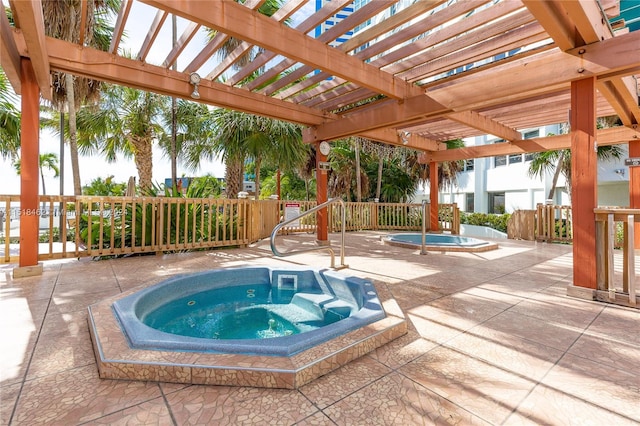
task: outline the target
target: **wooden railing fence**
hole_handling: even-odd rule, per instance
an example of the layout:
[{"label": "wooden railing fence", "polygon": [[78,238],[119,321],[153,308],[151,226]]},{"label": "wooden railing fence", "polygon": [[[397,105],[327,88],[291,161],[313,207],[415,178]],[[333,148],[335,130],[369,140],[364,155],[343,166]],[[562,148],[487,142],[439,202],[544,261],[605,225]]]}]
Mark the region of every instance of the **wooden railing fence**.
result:
[{"label": "wooden railing fence", "polygon": [[[207,199],[153,197],[41,196],[37,213],[40,223],[39,260],[89,256],[94,257],[153,252],[166,252],[246,245],[269,236],[272,230],[284,217],[286,204],[292,201],[264,200],[256,201],[244,199],[235,200],[206,198]],[[347,203],[347,230],[421,230],[421,209],[419,204]],[[21,212],[17,195],[0,195],[0,263],[17,262],[19,254],[19,221]],[[454,203],[440,206],[441,219],[439,231],[459,232],[459,212]],[[315,215],[310,215],[300,220],[299,226],[284,227],[282,233],[306,232],[311,233],[316,231]],[[336,233],[339,228],[340,206],[329,206],[329,230]],[[297,207],[302,213],[315,206],[316,201],[296,201]]]},{"label": "wooden railing fence", "polygon": [[[596,221],[597,298],[604,301],[629,306],[637,307],[639,302],[639,283],[636,273],[640,271],[636,264],[636,251],[634,247],[635,235],[635,224],[640,222],[640,209],[609,208],[603,209],[598,208],[594,210]],[[622,250],[621,255],[614,256],[617,246]]]}]

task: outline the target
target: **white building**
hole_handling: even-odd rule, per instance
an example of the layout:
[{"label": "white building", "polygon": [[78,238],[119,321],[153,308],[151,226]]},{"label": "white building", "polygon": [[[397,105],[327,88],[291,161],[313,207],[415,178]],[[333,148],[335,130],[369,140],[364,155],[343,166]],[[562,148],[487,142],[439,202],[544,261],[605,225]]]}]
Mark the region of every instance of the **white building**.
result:
[{"label": "white building", "polygon": [[[457,185],[439,194],[439,201],[443,203],[456,203],[461,210],[467,212],[493,213],[512,212],[519,209],[535,209],[536,204],[545,202],[553,181],[553,172],[546,173],[541,180],[540,176],[529,177],[528,172],[532,154],[517,154],[513,155],[482,158],[466,161],[465,170],[457,176]],[[622,144],[625,153],[619,160],[599,162],[598,171],[598,204],[604,206],[629,206],[629,186],[628,167],[624,165],[627,146]],[[552,200],[554,204],[567,205],[571,203],[564,176],[559,175],[554,196]],[[560,125],[553,125],[522,131],[523,137],[527,139],[560,133]],[[474,146],[503,142],[493,136],[488,135],[464,140],[466,146]],[[419,191],[416,200],[429,199],[428,185]]]}]

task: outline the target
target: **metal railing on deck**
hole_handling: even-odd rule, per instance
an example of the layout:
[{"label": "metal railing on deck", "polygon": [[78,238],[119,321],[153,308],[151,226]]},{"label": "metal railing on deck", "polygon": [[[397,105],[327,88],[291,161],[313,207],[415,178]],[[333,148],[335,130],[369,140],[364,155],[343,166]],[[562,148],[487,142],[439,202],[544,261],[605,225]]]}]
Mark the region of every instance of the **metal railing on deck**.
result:
[{"label": "metal railing on deck", "polygon": [[[597,288],[600,297],[613,303],[637,307],[638,299],[638,289],[636,273],[636,262],[634,244],[635,237],[634,224],[640,222],[640,209],[608,208],[599,208],[594,210],[596,221],[596,252]],[[616,264],[614,250],[619,246],[622,250],[622,264]]]},{"label": "metal railing on deck", "polygon": [[[331,258],[330,268],[340,269],[349,267],[344,262],[345,239],[346,210],[344,201],[335,197],[323,203],[283,222],[274,227],[270,237],[270,246],[273,253],[279,257],[284,257],[307,252],[322,250],[329,251]],[[280,229],[320,210],[328,207],[335,203],[340,203],[342,208],[340,255],[340,264],[337,268],[335,265],[335,252],[331,246],[318,246],[297,250],[296,251],[280,252],[277,248],[275,242],[276,237],[279,233]]]}]

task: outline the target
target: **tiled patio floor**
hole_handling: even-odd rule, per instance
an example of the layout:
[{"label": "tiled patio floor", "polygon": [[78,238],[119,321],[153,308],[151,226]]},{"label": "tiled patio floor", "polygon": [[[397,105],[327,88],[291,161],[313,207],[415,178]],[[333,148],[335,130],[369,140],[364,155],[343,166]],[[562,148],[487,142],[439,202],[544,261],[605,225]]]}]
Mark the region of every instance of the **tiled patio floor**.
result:
[{"label": "tiled patio floor", "polygon": [[[640,424],[640,311],[566,297],[566,286],[572,282],[571,247],[500,240],[501,249],[484,253],[432,253],[422,257],[417,251],[380,244],[378,233],[356,233],[347,235],[346,261],[351,267],[341,272],[372,279],[379,290],[391,292],[409,320],[409,334],[297,390],[279,390],[104,380],[99,379],[87,325],[87,305],[141,285],[149,285],[173,274],[228,266],[302,264],[318,267],[329,266],[328,254],[319,252],[277,259],[272,257],[267,240],[248,248],[95,261],[87,259],[45,262],[43,276],[12,280],[11,265],[0,266],[0,374],[1,408],[0,424],[24,425],[47,424],[152,424],[173,425],[206,424],[360,425],[365,424],[409,425],[416,424],[496,424],[609,425]],[[313,235],[282,238],[283,252],[290,242],[313,244]]]}]

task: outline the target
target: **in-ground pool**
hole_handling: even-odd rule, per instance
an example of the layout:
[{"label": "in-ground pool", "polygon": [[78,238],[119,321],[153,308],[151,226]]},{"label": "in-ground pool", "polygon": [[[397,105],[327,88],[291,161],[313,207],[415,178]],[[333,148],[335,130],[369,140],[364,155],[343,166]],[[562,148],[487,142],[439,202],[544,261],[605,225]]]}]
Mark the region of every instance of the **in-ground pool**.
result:
[{"label": "in-ground pool", "polygon": [[[477,238],[446,234],[425,234],[425,249],[431,251],[446,251],[469,252],[482,252],[497,249],[498,244],[478,239]],[[400,233],[396,234],[391,234],[381,238],[387,244],[410,248],[421,248],[422,244],[422,233]]]},{"label": "in-ground pool", "polygon": [[[354,360],[407,333],[406,318],[387,290],[378,295],[371,281],[327,270],[256,267],[247,266],[178,276],[144,289],[110,297],[88,308],[89,329],[101,378],[213,385],[229,385],[295,389]],[[192,334],[193,329],[199,329],[206,335]],[[210,313],[203,305],[213,305]]]},{"label": "in-ground pool", "polygon": [[372,282],[356,277],[346,277],[329,270],[302,270],[253,267],[215,270],[175,277],[114,302],[113,309],[132,347],[161,350],[178,350],[287,356],[309,348],[331,338],[385,317]]}]

